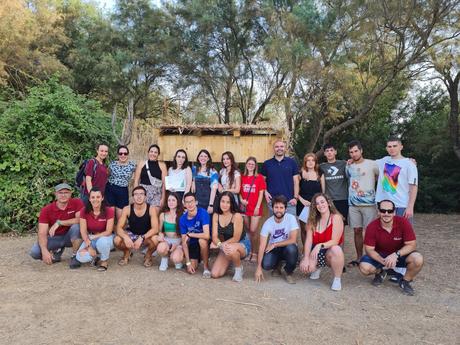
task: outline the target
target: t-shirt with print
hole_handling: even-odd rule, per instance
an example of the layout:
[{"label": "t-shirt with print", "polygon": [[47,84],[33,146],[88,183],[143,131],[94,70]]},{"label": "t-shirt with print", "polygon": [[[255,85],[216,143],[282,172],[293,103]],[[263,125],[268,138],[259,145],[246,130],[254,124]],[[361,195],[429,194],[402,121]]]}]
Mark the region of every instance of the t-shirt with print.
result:
[{"label": "t-shirt with print", "polygon": [[[243,175],[241,183],[240,194],[243,199],[248,201],[248,205],[246,207],[246,214],[249,215],[254,215],[254,214],[254,210],[257,204],[259,196],[260,191],[266,189],[265,181],[262,175],[258,174],[256,177]],[[262,215],[262,204],[259,210],[259,214],[255,215],[256,216]]]},{"label": "t-shirt with print", "polygon": [[100,214],[96,217],[93,212],[86,213],[85,208],[81,209],[80,214],[80,218],[86,220],[87,224],[87,231],[92,234],[104,232],[106,229],[107,223],[109,220],[114,218],[114,209],[110,207],[106,207],[104,214]]},{"label": "t-shirt with print", "polygon": [[346,175],[346,167],[347,163],[343,160],[337,160],[333,163],[327,162],[320,164],[320,169],[322,173],[325,177],[325,182],[326,192],[332,200],[348,200],[348,181]]},{"label": "t-shirt with print", "polygon": [[[104,194],[108,178],[108,170],[105,164],[99,162],[95,159],[90,159],[86,165],[85,170],[85,175],[92,177],[92,186],[99,188],[102,194]],[[89,193],[85,186],[84,190],[85,195],[88,195]],[[94,174],[93,173],[94,164],[97,164]],[[86,186],[85,181],[84,184]]]},{"label": "t-shirt with print", "polygon": [[[71,198],[68,202],[65,209],[61,210],[57,205],[57,202],[55,201],[47,205],[41,209],[39,217],[39,223],[46,224],[50,227],[54,225],[57,220],[67,220],[75,218],[77,213],[84,207],[84,205],[80,198]],[[70,227],[62,225],[57,228],[55,232],[55,236],[61,236],[66,234]]]},{"label": "t-shirt with print", "polygon": [[374,160],[364,159],[364,161],[358,164],[354,163],[346,166],[347,175],[349,179],[348,202],[350,206],[371,206],[375,205],[375,191],[376,177],[379,173],[378,165]]},{"label": "t-shirt with print", "polygon": [[275,216],[272,216],[266,220],[261,230],[260,235],[266,237],[270,235],[269,244],[281,242],[287,240],[289,237],[291,232],[299,229],[299,226],[297,222],[296,217],[290,214],[286,213],[280,223],[275,222]]},{"label": "t-shirt with print", "polygon": [[115,185],[121,187],[128,187],[131,178],[136,168],[136,164],[132,161],[129,161],[126,165],[121,164],[117,161],[112,161],[109,166],[110,175],[108,181],[110,184]]},{"label": "t-shirt with print", "polygon": [[[185,212],[181,217],[179,221],[180,230],[182,235],[189,233],[203,233],[203,226],[210,224],[210,219],[209,215],[206,210],[201,208],[197,208],[197,214],[193,218],[189,219],[188,216],[188,212]],[[199,239],[195,238],[190,238],[190,243],[197,243]]]},{"label": "t-shirt with print", "polygon": [[414,231],[410,222],[403,217],[394,216],[392,229],[390,233],[381,227],[380,219],[377,219],[371,222],[366,229],[365,233],[364,244],[368,246],[375,247],[375,250],[380,254],[386,256],[391,254],[399,250],[403,247],[405,242],[417,240]]},{"label": "t-shirt with print", "polygon": [[410,184],[418,185],[418,175],[417,168],[413,162],[408,158],[394,159],[389,156],[383,158],[376,161],[379,168],[379,177],[377,185],[376,201],[379,202],[386,199],[390,200],[398,207],[404,208],[408,206],[409,200],[409,190]]}]

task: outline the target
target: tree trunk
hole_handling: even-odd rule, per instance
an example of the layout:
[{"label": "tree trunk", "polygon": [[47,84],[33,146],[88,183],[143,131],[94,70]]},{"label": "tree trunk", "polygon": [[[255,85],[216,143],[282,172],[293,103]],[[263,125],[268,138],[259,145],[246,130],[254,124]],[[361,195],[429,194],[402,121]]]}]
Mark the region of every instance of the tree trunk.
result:
[{"label": "tree trunk", "polygon": [[450,138],[454,152],[460,161],[460,149],[459,126],[459,89],[460,73],[459,71],[454,79],[449,78],[446,84],[448,87],[448,91],[450,99],[449,129]]}]

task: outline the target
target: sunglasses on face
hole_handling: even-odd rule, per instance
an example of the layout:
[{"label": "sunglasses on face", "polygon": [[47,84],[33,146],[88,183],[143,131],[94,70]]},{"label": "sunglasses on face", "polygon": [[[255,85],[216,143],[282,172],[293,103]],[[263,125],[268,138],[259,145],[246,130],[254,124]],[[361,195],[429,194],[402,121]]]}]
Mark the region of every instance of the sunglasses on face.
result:
[{"label": "sunglasses on face", "polygon": [[118,155],[123,156],[127,156],[128,154],[128,152],[119,152]]},{"label": "sunglasses on face", "polygon": [[383,209],[379,208],[379,212],[385,214],[385,213],[389,214],[393,214],[395,210],[393,209]]}]

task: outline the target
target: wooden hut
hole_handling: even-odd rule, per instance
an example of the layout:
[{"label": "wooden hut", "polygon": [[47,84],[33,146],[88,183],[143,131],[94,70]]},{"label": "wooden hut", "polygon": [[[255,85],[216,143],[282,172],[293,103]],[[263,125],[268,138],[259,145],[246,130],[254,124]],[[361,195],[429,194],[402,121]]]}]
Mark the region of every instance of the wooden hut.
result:
[{"label": "wooden hut", "polygon": [[161,149],[161,154],[160,159],[166,161],[171,161],[177,149],[185,149],[191,161],[195,160],[198,153],[201,149],[207,149],[211,154],[214,161],[218,161],[222,153],[226,151],[231,151],[234,155],[237,162],[242,163],[250,156],[255,156],[258,161],[262,162],[273,155],[273,144],[276,139],[283,136],[283,131],[269,126],[249,125],[240,125],[236,124],[228,125],[156,125],[145,123],[141,124],[137,123],[134,129],[130,149],[132,158],[139,161],[145,159],[149,145],[155,143],[159,145]]}]

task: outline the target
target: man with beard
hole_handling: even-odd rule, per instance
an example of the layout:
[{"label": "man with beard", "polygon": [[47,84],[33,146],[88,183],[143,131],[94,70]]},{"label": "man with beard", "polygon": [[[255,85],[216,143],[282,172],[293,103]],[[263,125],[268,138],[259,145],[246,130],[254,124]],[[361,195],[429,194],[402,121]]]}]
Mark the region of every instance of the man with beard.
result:
[{"label": "man with beard", "polygon": [[295,216],[286,212],[287,206],[287,199],[282,196],[276,196],[272,199],[273,211],[274,215],[266,220],[262,228],[260,235],[260,242],[258,256],[258,265],[255,274],[255,280],[259,282],[264,279],[262,269],[267,270],[273,270],[272,274],[280,274],[281,262],[282,260],[286,261],[283,271],[287,282],[291,284],[295,283],[292,274],[296,266],[298,258],[297,236],[299,229]]}]

